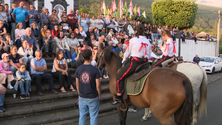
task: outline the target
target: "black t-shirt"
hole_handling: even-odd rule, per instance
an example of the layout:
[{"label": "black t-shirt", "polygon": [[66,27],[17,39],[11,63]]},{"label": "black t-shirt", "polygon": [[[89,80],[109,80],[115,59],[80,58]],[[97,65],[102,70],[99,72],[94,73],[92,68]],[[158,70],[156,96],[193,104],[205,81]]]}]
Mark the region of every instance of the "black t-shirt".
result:
[{"label": "black t-shirt", "polygon": [[98,96],[98,93],[96,87],[96,79],[99,79],[100,77],[100,73],[98,69],[98,68],[95,67],[91,65],[87,65],[83,64],[84,65],[79,66],[76,71],[75,73],[75,77],[79,79],[79,96],[83,98],[94,98]]},{"label": "black t-shirt", "polygon": [[11,55],[9,56],[9,60],[10,58],[13,62],[14,63],[19,63],[19,59],[23,58],[18,54],[17,53],[15,58]]}]

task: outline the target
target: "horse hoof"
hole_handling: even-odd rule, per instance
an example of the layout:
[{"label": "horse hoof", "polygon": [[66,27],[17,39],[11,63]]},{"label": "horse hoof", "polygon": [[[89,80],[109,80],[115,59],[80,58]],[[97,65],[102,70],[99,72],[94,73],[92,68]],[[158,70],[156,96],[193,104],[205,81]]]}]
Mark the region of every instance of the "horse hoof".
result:
[{"label": "horse hoof", "polygon": [[142,118],[141,121],[146,121],[148,119]]}]

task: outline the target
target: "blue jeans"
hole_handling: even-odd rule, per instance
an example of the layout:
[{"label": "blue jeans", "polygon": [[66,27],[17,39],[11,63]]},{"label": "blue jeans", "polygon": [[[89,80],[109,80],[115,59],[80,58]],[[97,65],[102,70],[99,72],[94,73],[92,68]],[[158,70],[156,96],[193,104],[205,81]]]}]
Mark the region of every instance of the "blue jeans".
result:
[{"label": "blue jeans", "polygon": [[90,120],[90,125],[97,125],[97,119],[99,111],[99,107],[100,103],[98,97],[90,99],[88,98],[83,98],[79,97],[79,125],[85,125],[86,116],[89,110]]},{"label": "blue jeans", "polygon": [[19,88],[21,93],[21,95],[29,94],[30,86],[30,81],[29,80],[25,80],[25,81],[20,80],[18,83],[19,84]]},{"label": "blue jeans", "polygon": [[[5,95],[4,94],[0,94],[0,106],[3,106],[4,104],[4,99]],[[1,88],[0,87],[0,89],[1,89]]]},{"label": "blue jeans", "polygon": [[11,37],[14,42],[15,40],[15,33],[16,23],[11,23]]},{"label": "blue jeans", "polygon": [[158,38],[158,34],[152,33],[151,35],[151,39]]},{"label": "blue jeans", "polygon": [[21,39],[18,39],[14,42],[17,44],[17,48],[20,48],[22,43]]},{"label": "blue jeans", "polygon": [[16,76],[16,73],[17,69],[12,66],[10,66],[9,70],[12,71],[14,76]]},{"label": "blue jeans", "polygon": [[53,29],[55,24],[50,23],[49,25],[49,29],[52,30]]},{"label": "blue jeans", "polygon": [[[61,51],[63,51],[63,55],[65,59],[71,59],[71,55],[70,51],[69,51],[65,49],[63,50]],[[61,50],[61,49],[60,48],[60,50]]]}]

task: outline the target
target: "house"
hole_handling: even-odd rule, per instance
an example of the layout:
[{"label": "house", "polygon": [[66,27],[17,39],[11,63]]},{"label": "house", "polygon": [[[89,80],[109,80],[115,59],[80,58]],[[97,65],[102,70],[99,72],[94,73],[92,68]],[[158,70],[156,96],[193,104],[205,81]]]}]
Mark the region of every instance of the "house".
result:
[{"label": "house", "polygon": [[46,7],[49,11],[49,13],[51,13],[53,9],[66,10],[67,14],[69,9],[73,9],[74,11],[78,9],[79,0],[0,0],[0,2],[5,4],[6,2],[9,6],[9,8],[11,8],[11,4],[14,3],[17,5],[22,1],[24,2],[25,6],[26,9],[29,10],[29,5],[34,5],[40,14],[40,11],[41,13],[43,7]]},{"label": "house", "polygon": [[217,41],[217,37],[214,36],[208,33],[204,32],[201,32],[197,34],[196,37],[201,40],[207,40],[207,39],[208,34],[210,39],[211,37],[210,41]]}]

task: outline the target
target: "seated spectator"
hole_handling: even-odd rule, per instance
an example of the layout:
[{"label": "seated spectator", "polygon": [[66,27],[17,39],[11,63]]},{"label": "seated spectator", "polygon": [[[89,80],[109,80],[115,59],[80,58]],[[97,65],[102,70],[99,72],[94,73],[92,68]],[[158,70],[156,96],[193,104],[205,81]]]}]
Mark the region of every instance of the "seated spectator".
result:
[{"label": "seated spectator", "polygon": [[113,46],[113,41],[109,41],[109,48],[110,48],[114,51],[115,51],[114,44]]},{"label": "seated spectator", "polygon": [[80,26],[79,32],[83,38],[84,40],[87,36],[86,34],[83,30],[83,26]]},{"label": "seated spectator", "polygon": [[57,94],[58,92],[54,90],[54,86],[53,79],[52,75],[48,73],[45,73],[43,72],[47,70],[47,65],[45,59],[42,58],[42,54],[41,50],[37,50],[35,53],[36,58],[33,58],[31,61],[31,76],[34,81],[35,81],[37,90],[37,94],[40,96],[43,96],[43,93],[40,91],[42,90],[41,85],[41,80],[47,80],[49,84],[49,90],[53,93]]},{"label": "seated spectator", "polygon": [[19,87],[21,93],[20,95],[20,99],[30,99],[30,95],[29,93],[31,90],[31,86],[30,88],[31,83],[31,79],[29,73],[26,69],[26,65],[24,64],[20,64],[16,67],[18,67],[18,71],[16,73],[16,79],[15,77],[16,82],[14,88],[17,91]]},{"label": "seated spectator", "polygon": [[14,79],[13,72],[9,70],[10,68],[9,59],[9,55],[7,53],[3,53],[5,54],[2,54],[2,61],[0,61],[0,79],[1,83],[0,84],[5,84],[6,80],[7,80],[8,83],[7,86],[8,89],[13,89],[12,85],[11,84],[11,83]]},{"label": "seated spectator", "polygon": [[29,28],[26,28],[26,34],[21,37],[22,42],[24,40],[26,40],[28,42],[29,46],[31,46],[32,47],[34,52],[36,51],[34,50],[39,50],[40,49],[39,46],[38,42],[37,42],[35,37],[31,34],[31,28],[27,27]]},{"label": "seated spectator", "polygon": [[81,47],[77,46],[75,49],[75,51],[72,56],[72,60],[71,63],[72,61],[71,66],[72,68],[76,68],[81,65],[82,65],[84,61],[83,62],[83,58],[81,52]]},{"label": "seated spectator", "polygon": [[[1,83],[0,85],[0,112],[5,112],[4,104],[4,100],[6,91],[6,89]],[[0,74],[0,79],[4,78],[5,77],[7,76],[1,75]]]},{"label": "seated spectator", "polygon": [[43,48],[42,49],[45,57],[47,58],[50,56],[47,54],[52,53],[52,57],[55,57],[56,51],[56,42],[54,38],[54,37],[51,36],[51,33],[49,29],[47,30],[46,31],[46,35],[47,36],[43,37]]},{"label": "seated spectator", "polygon": [[57,50],[62,50],[63,52],[64,58],[68,59],[67,60],[67,62],[71,62],[71,57],[70,48],[65,38],[64,37],[64,33],[61,31],[60,30],[58,34],[56,38],[55,36],[56,45],[57,49],[55,50],[59,51]]},{"label": "seated spectator", "polygon": [[52,36],[55,38],[57,35],[59,31],[58,25],[54,25],[53,29],[51,31]]},{"label": "seated spectator", "polygon": [[101,35],[101,36],[103,39],[103,44],[104,42],[106,47],[109,46],[108,42],[104,34]]},{"label": "seated spectator", "polygon": [[99,34],[100,36],[104,35],[106,37],[107,36],[106,33],[106,29],[103,27],[101,32]]},{"label": "seated spectator", "polygon": [[81,52],[85,50],[86,49],[90,49],[91,50],[93,49],[89,46],[88,46],[87,42],[83,42],[83,47],[81,48]]},{"label": "seated spectator", "polygon": [[4,41],[2,36],[0,36],[0,52],[5,53],[9,53],[9,49],[10,50],[7,45],[6,43],[5,45],[5,41]]},{"label": "seated spectator", "polygon": [[77,38],[75,38],[75,33],[73,32],[71,32],[66,40],[67,40],[67,42],[70,48],[71,54],[72,56],[75,51],[75,48],[78,46],[80,46],[79,42]]},{"label": "seated spectator", "polygon": [[17,48],[18,48],[22,46],[22,42],[21,37],[26,34],[25,29],[23,29],[23,24],[22,23],[18,23],[16,26],[15,33],[15,42],[17,46]]},{"label": "seated spectator", "polygon": [[[64,11],[63,9],[62,14],[59,18],[59,23],[62,22],[62,18],[65,17],[66,17],[67,20],[67,15],[65,9]],[[57,15],[58,15],[58,14],[57,13]]]},{"label": "seated spectator", "polygon": [[[4,23],[1,19],[0,22],[0,34],[4,39],[7,32],[5,25],[4,27]],[[1,17],[1,16],[0,15],[0,17]]]},{"label": "seated spectator", "polygon": [[74,30],[73,31],[70,25],[69,28],[68,32],[69,34],[73,32]]},{"label": "seated spectator", "polygon": [[47,34],[46,33],[46,32],[48,29],[47,25],[45,23],[42,27],[41,32],[42,40],[44,36],[45,38]]},{"label": "seated spectator", "polygon": [[32,25],[31,31],[32,35],[36,38],[37,43],[40,45],[41,41],[41,36],[40,31],[37,27],[37,23],[36,22],[32,23]]},{"label": "seated spectator", "polygon": [[18,54],[22,57],[22,62],[27,64],[31,64],[30,63],[33,58],[33,50],[32,46],[29,46],[28,42],[25,40],[23,40],[22,43],[22,48],[21,46],[18,50]]},{"label": "seated spectator", "polygon": [[106,37],[110,36],[112,38],[113,33],[114,35],[113,29],[110,29],[108,35]]},{"label": "seated spectator", "polygon": [[116,47],[119,42],[116,38],[116,35],[115,34],[112,36],[113,46]]},{"label": "seated spectator", "polygon": [[63,31],[65,39],[66,38],[67,38],[69,34],[68,31],[63,29],[62,31]]},{"label": "seated spectator", "polygon": [[10,49],[10,53],[9,60],[10,58],[9,62],[10,66],[10,72],[11,70],[14,74],[14,77],[17,70],[17,66],[19,63],[23,63],[22,58],[17,52],[17,47],[16,46],[12,46]]},{"label": "seated spectator", "polygon": [[[87,36],[85,40],[88,41],[89,40],[91,36],[89,35],[93,34],[94,35],[94,39],[97,40],[99,39],[97,38],[96,37],[95,32],[94,32],[92,27],[89,27],[89,29],[86,33]],[[90,44],[87,45],[92,46]]]},{"label": "seated spectator", "polygon": [[106,38],[106,40],[107,42],[112,41],[112,38],[109,34]]},{"label": "seated spectator", "polygon": [[61,50],[60,49],[57,53],[56,57],[53,62],[53,67],[52,71],[51,71],[54,78],[59,80],[60,86],[60,91],[63,93],[67,92],[66,91],[65,89],[66,85],[65,84],[67,80],[67,85],[70,86],[70,91],[71,89],[74,93],[76,90],[75,91],[74,87],[71,75],[69,71],[68,70],[68,65],[66,59],[64,59],[63,55],[63,51]]},{"label": "seated spectator", "polygon": [[13,41],[11,40],[11,36],[8,32],[5,37],[6,38],[5,43],[6,46],[7,44],[8,50],[10,53],[10,47],[13,46]]},{"label": "seated spectator", "polygon": [[120,41],[117,45],[116,49],[115,50],[116,53],[122,58],[124,58],[119,55],[123,55],[124,51],[123,53],[122,43]]},{"label": "seated spectator", "polygon": [[81,34],[80,33],[78,28],[75,28],[74,30],[75,38],[77,38],[81,47],[82,47],[82,44],[84,40]]},{"label": "seated spectator", "polygon": [[93,30],[98,41],[99,33],[98,28],[96,26]]},{"label": "seated spectator", "polygon": [[90,35],[90,39],[87,41],[89,42],[87,42],[90,47],[93,47],[97,42],[94,38],[94,34],[92,32]]},{"label": "seated spectator", "polygon": [[64,28],[61,29],[65,30],[69,30],[69,25],[67,19],[66,15],[65,17],[64,15],[62,18],[62,21],[58,24]]}]

